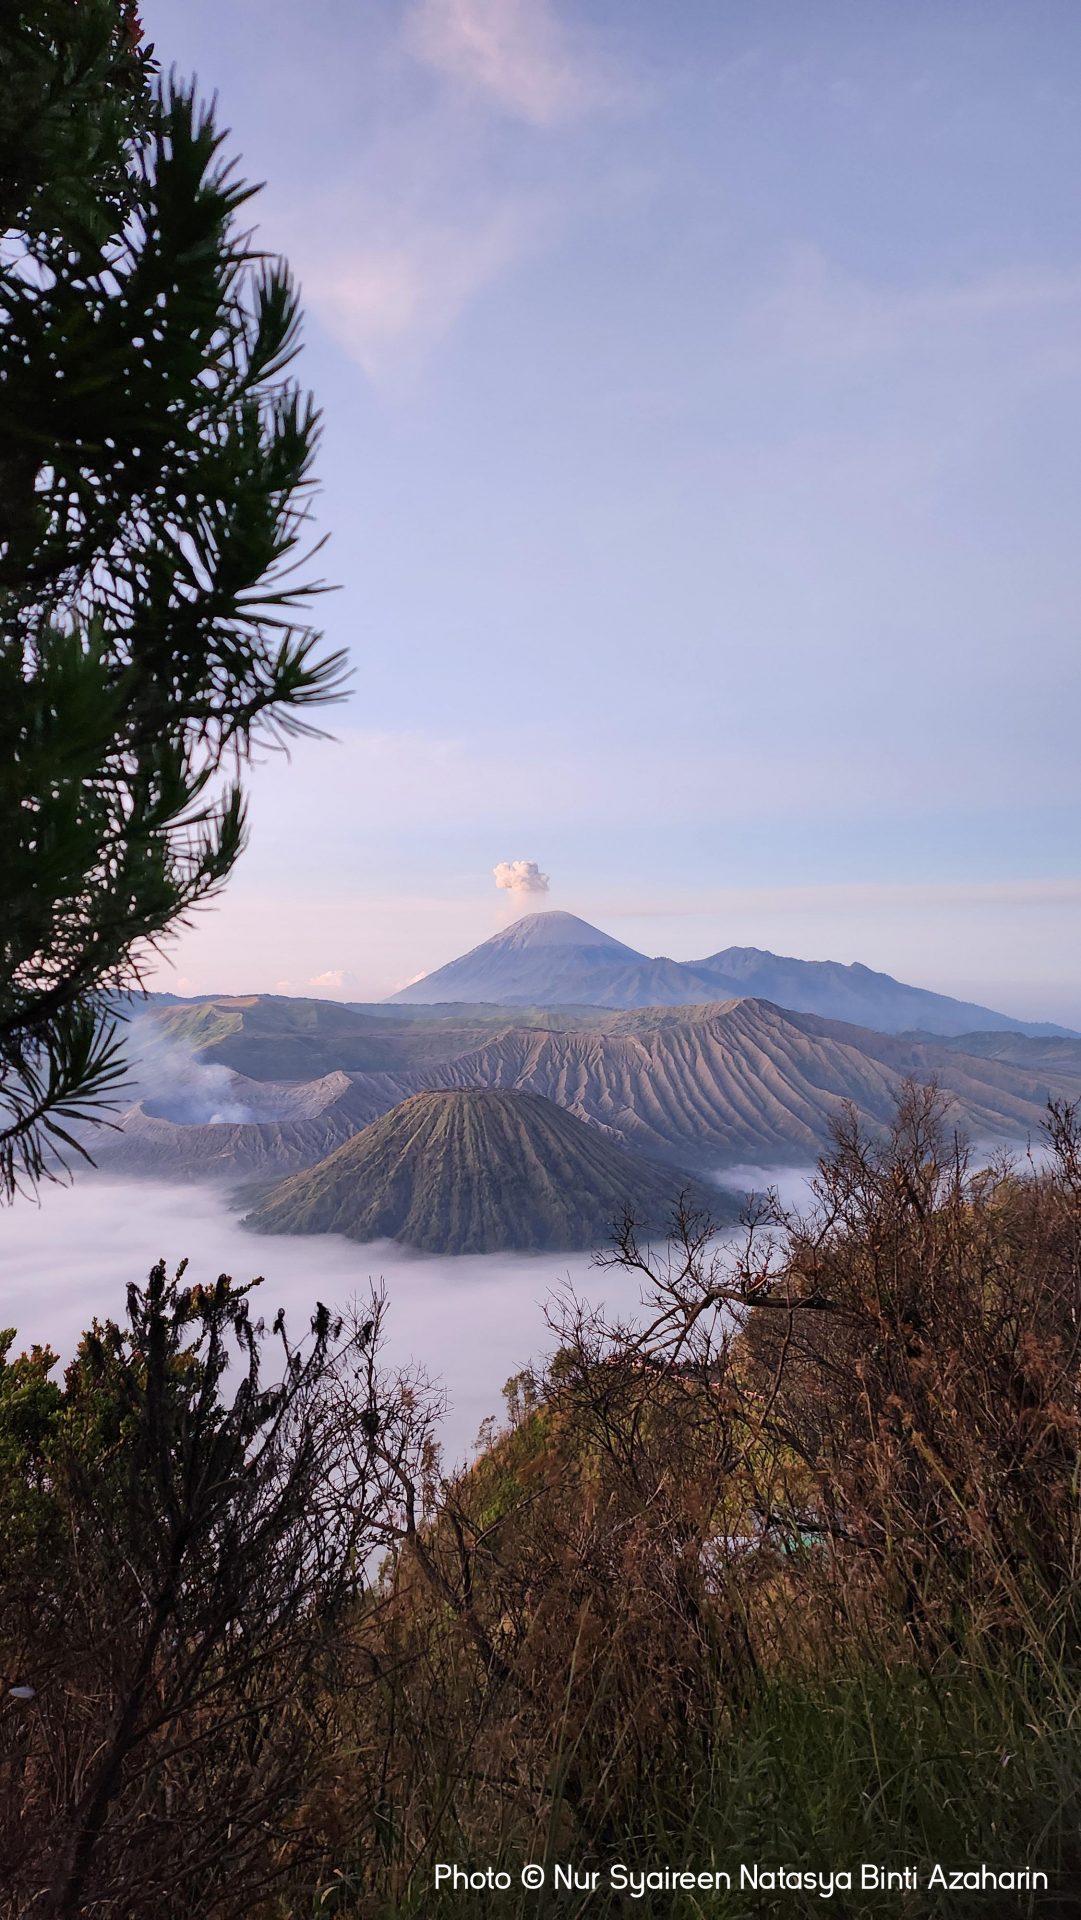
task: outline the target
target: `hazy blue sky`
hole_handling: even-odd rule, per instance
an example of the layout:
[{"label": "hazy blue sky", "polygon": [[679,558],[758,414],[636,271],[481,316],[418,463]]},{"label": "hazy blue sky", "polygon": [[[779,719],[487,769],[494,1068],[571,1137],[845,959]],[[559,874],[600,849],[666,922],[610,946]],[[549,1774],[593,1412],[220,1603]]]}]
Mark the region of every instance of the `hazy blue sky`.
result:
[{"label": "hazy blue sky", "polygon": [[324,606],[329,637],[352,648],[357,673],[336,746],[307,748],[257,778],[252,848],[223,901],[178,947],[178,969],[193,989],[304,988],[374,997],[476,943],[509,916],[490,872],[498,860],[535,859],[553,877],[550,897],[649,951],[690,958],[734,941],[879,965],[921,983],[1081,1024],[1081,779],[1078,762],[1081,662],[1081,11],[1074,0],[561,0],[143,0],[161,57],[216,91],[249,175],[268,181],[258,207],[265,243],[288,253],[302,282],[308,316],[303,372],[325,410],[320,519],[332,536],[324,565],[343,590]]}]

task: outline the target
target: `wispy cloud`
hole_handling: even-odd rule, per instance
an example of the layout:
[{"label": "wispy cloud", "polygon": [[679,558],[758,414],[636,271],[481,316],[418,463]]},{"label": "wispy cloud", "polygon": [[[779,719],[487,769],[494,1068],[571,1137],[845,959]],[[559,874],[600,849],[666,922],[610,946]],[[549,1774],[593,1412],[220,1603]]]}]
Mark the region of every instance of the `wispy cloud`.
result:
[{"label": "wispy cloud", "polygon": [[530,223],[525,211],[498,204],[481,209],[468,227],[440,223],[438,219],[405,215],[392,238],[365,229],[362,218],[354,235],[314,253],[304,273],[304,293],[331,333],[373,380],[379,381],[405,366],[414,368],[451,327],[465,308],[528,244]]},{"label": "wispy cloud", "polygon": [[976,882],[882,882],[755,887],[707,888],[677,895],[661,894],[648,901],[611,901],[605,911],[620,918],[714,917],[721,912],[755,912],[798,915],[824,912],[839,916],[871,910],[956,913],[1000,908],[1031,910],[1081,907],[1081,878]]},{"label": "wispy cloud", "polygon": [[[364,138],[347,149],[352,164],[321,177],[314,191],[296,196],[283,236],[309,307],[376,385],[410,384],[465,310],[516,262],[544,246],[581,211],[580,178],[569,195],[561,126],[631,95],[617,82],[611,60],[586,41],[580,26],[563,23],[547,0],[412,0],[380,48],[389,81]],[[507,152],[521,155],[523,164],[507,167]]]},{"label": "wispy cloud", "polygon": [[772,288],[748,310],[757,336],[800,357],[835,362],[886,355],[927,345],[950,346],[991,329],[1023,321],[1028,329],[1042,317],[1075,321],[1081,306],[1081,267],[1014,268],[954,281],[939,280],[909,287],[876,285],[841,269],[816,247],[800,247],[791,253]]},{"label": "wispy cloud", "polygon": [[548,127],[576,117],[603,103],[611,91],[547,0],[419,0],[406,20],[406,47],[428,66],[485,97],[505,112],[537,126]]}]

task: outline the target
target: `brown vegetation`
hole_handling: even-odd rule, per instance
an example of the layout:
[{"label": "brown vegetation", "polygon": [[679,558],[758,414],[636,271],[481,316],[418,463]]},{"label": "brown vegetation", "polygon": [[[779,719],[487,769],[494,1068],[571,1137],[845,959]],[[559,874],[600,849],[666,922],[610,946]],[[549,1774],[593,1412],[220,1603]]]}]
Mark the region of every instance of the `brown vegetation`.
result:
[{"label": "brown vegetation", "polygon": [[[1078,1463],[1081,1314],[1081,1144],[1073,1111],[1052,1108],[1046,1162],[973,1168],[945,1125],[937,1093],[908,1087],[888,1136],[869,1137],[852,1114],[841,1119],[807,1219],[762,1204],[737,1254],[717,1248],[706,1221],[685,1212],[663,1251],[643,1246],[629,1222],[610,1260],[642,1283],[643,1307],[620,1322],[562,1302],[559,1350],[546,1374],[508,1382],[508,1421],[466,1470],[438,1481],[425,1393],[397,1384],[388,1424],[372,1357],[358,1414],[370,1512],[390,1550],[378,1577],[334,1614],[333,1655],[304,1709],[320,1730],[274,1831],[288,1893],[269,1899],[264,1878],[207,1889],[200,1913],[468,1913],[432,1890],[436,1859],[517,1866],[525,1859],[761,1859],[808,1865],[879,1856],[899,1865],[986,1858],[1047,1869],[1056,1900],[1008,1910],[1065,1914],[1078,1872]],[[202,1846],[206,1803],[173,1780],[174,1859]],[[34,1750],[39,1779],[67,1749],[74,1707],[53,1696],[48,1737]],[[138,1765],[138,1803],[167,1827],[159,1776]],[[811,1914],[820,1904],[785,1895],[724,1912]],[[86,1911],[115,1916],[128,1910],[111,1894]],[[325,1616],[300,1610],[310,1633]]]}]

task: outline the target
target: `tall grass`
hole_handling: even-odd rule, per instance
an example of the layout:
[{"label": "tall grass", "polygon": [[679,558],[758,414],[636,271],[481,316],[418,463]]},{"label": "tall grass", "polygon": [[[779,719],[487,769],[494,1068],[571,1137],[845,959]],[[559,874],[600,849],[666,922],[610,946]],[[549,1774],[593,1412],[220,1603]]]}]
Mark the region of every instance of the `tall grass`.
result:
[{"label": "tall grass", "polygon": [[[633,1814],[599,1777],[589,1829],[572,1831],[559,1820],[559,1786],[574,1752],[566,1725],[556,1729],[550,1805],[481,1847],[449,1812],[465,1754],[443,1779],[448,1816],[442,1832],[395,1894],[372,1887],[364,1871],[338,1873],[333,1894],[324,1886],[318,1910],[399,1920],[416,1915],[462,1916],[478,1911],[478,1894],[434,1888],[436,1860],[507,1870],[513,1890],[489,1896],[500,1914],[522,1916],[662,1912],[677,1915],[817,1915],[824,1910],[819,1892],[739,1890],[739,1865],[853,1870],[858,1888],[861,1863],[916,1870],[916,1891],[833,1895],[828,1910],[844,1913],[1065,1915],[1078,1912],[1081,1875],[1081,1743],[1074,1710],[1021,1662],[1004,1669],[990,1646],[933,1676],[915,1667],[798,1681],[772,1677],[743,1713],[718,1725],[712,1748],[675,1779],[659,1773],[646,1785]],[[604,1882],[615,1859],[643,1869],[662,1866],[728,1870],[736,1884],[732,1892],[648,1895],[633,1906]],[[928,1889],[927,1878],[936,1861],[951,1870],[985,1862],[994,1869],[1040,1866],[1050,1877],[1051,1891],[992,1894]],[[601,1868],[598,1891],[525,1893],[518,1882],[526,1860]],[[607,1677],[602,1666],[592,1676],[601,1709]]]}]

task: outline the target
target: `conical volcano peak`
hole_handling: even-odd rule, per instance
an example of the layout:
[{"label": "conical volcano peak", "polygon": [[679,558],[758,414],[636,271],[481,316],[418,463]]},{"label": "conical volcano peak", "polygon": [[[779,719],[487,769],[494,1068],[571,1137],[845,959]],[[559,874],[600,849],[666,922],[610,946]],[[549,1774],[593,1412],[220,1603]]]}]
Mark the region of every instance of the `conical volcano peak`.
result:
[{"label": "conical volcano peak", "polygon": [[393,996],[394,1000],[419,1003],[488,1003],[502,1006],[636,1008],[715,1004],[745,997],[883,1032],[933,1032],[948,1035],[1006,1030],[1056,1036],[1065,1030],[1028,1024],[995,1011],[907,985],[861,965],[789,958],[751,947],[732,947],[693,962],[649,958],[571,913],[549,910],[528,914],[461,957],[443,965]]},{"label": "conical volcano peak", "polygon": [[527,914],[483,945],[509,951],[546,947],[598,948],[636,961],[643,957],[635,950],[575,915],[561,910],[549,910]]},{"label": "conical volcano peak", "polygon": [[[460,957],[410,985],[393,997],[398,1000],[420,1002],[488,1002],[502,1004],[638,1004],[639,996],[620,988],[612,1001],[612,978],[635,973],[646,963],[643,955],[571,913],[555,910],[530,913]],[[649,1004],[657,995],[645,994],[643,1003]]]},{"label": "conical volcano peak", "polygon": [[337,1232],[359,1240],[393,1238],[429,1251],[451,1254],[551,1248],[590,1248],[606,1244],[628,1208],[645,1229],[664,1231],[682,1192],[693,1206],[719,1220],[734,1218],[739,1202],[674,1169],[653,1164],[546,1098],[531,1092],[472,1087],[417,1093],[357,1133],[343,1148],[271,1190],[247,1224],[268,1232]]}]

